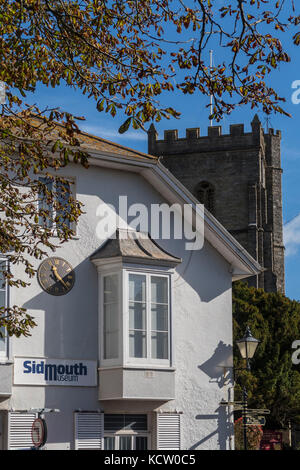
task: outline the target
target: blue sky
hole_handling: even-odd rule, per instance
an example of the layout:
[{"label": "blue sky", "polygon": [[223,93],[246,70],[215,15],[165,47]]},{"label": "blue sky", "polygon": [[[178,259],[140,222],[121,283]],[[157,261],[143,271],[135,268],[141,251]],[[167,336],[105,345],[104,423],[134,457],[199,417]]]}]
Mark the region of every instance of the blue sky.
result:
[{"label": "blue sky", "polygon": [[[292,119],[281,115],[270,115],[269,127],[282,130],[281,152],[282,156],[283,180],[283,218],[285,226],[286,260],[286,293],[289,297],[300,300],[299,280],[300,250],[300,152],[300,104],[292,103],[292,94],[296,91],[292,87],[293,82],[299,80],[298,88],[300,89],[300,74],[298,54],[299,50],[287,40],[285,46],[292,56],[292,62],[283,65],[272,73],[270,84],[282,96],[286,98],[286,103],[282,106],[292,115]],[[55,89],[39,87],[34,95],[29,96],[27,102],[36,103],[40,109],[47,105],[60,108],[78,115],[84,115],[87,120],[79,124],[83,130],[147,153],[147,135],[142,131],[136,131],[131,129],[124,135],[118,134],[118,129],[125,117],[121,115],[114,118],[104,113],[99,113],[96,109],[94,101],[65,86],[61,86]],[[159,133],[159,138],[163,138],[163,130],[168,129],[178,129],[180,136],[184,137],[186,128],[195,127],[200,127],[201,135],[206,135],[209,124],[208,116],[209,112],[206,106],[209,102],[208,98],[201,95],[186,96],[176,93],[168,95],[167,104],[174,107],[182,113],[180,119],[163,120],[155,125]],[[266,116],[257,109],[251,110],[249,106],[235,109],[230,116],[225,116],[221,122],[223,134],[228,133],[230,124],[244,123],[246,133],[251,131],[250,123],[256,111],[263,125],[266,126]],[[217,47],[214,51],[214,63],[221,62],[220,51]],[[207,59],[209,64],[208,50]]]}]

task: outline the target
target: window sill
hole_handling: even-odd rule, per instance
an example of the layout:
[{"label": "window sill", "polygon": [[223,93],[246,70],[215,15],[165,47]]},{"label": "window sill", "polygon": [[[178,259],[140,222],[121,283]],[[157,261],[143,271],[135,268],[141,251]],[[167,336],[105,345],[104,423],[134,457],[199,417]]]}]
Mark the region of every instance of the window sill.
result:
[{"label": "window sill", "polygon": [[[77,235],[76,235],[72,237],[72,239],[67,240],[69,241],[76,240],[80,240],[81,238],[81,236]],[[59,238],[57,234],[58,233],[54,233],[51,237],[52,238]]]},{"label": "window sill", "polygon": [[157,365],[159,364],[153,365],[145,365],[131,364],[128,364],[124,365],[111,365],[103,366],[98,368],[99,371],[104,370],[116,369],[120,369],[131,370],[131,369],[138,370],[158,370],[163,371],[161,370],[171,371],[175,371],[176,369],[175,367],[164,365]]}]

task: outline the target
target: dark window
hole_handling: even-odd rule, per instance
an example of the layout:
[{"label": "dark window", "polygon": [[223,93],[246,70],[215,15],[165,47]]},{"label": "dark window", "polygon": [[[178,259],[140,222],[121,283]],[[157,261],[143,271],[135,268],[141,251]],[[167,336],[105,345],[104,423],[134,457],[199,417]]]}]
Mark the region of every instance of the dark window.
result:
[{"label": "dark window", "polygon": [[57,228],[61,225],[66,225],[69,229],[70,227],[70,221],[66,214],[68,214],[69,206],[69,200],[71,192],[69,182],[65,181],[66,182],[57,181],[56,184],[56,197],[61,207],[61,210],[57,211],[56,215],[58,219],[57,220]]},{"label": "dark window", "polygon": [[195,192],[195,195],[197,198],[205,207],[208,210],[213,214],[215,213],[215,191],[214,186],[210,183],[206,181],[203,181],[197,185]]},{"label": "dark window", "polygon": [[147,437],[143,436],[136,436],[135,440],[136,446],[135,450],[147,450]]},{"label": "dark window", "polygon": [[[7,284],[6,279],[4,274],[7,270],[8,269],[7,262],[5,259],[0,259],[0,309],[7,307]],[[0,327],[0,358],[2,357],[6,357],[7,353],[7,335],[4,326]],[[0,316],[2,313],[1,311]]]},{"label": "dark window", "polygon": [[137,414],[104,414],[104,426],[105,432],[116,432],[122,430],[143,431],[147,431],[147,415]]},{"label": "dark window", "polygon": [[[45,194],[40,194],[39,199],[39,211],[43,211],[39,218],[39,224],[45,226],[43,227],[52,228],[53,224],[53,202],[48,200],[48,196],[45,192]],[[45,185],[46,192],[47,191],[52,194],[53,188],[53,182],[50,178],[43,177],[39,178],[40,182]]]},{"label": "dark window", "polygon": [[[64,182],[52,180],[52,179],[44,177],[40,177],[39,179],[45,186],[46,191],[52,195],[52,200],[50,200],[49,195],[45,194],[39,194],[39,211],[43,211],[42,212],[39,218],[39,223],[44,226],[48,228],[53,228],[55,218],[57,219],[56,226],[57,229],[64,224],[70,229],[70,221],[66,214],[68,213],[69,203],[70,193],[71,195],[70,183],[67,181]],[[54,211],[54,199],[60,204],[60,210]]]},{"label": "dark window", "polygon": [[104,450],[115,450],[115,438],[111,436],[105,436],[104,439]]}]

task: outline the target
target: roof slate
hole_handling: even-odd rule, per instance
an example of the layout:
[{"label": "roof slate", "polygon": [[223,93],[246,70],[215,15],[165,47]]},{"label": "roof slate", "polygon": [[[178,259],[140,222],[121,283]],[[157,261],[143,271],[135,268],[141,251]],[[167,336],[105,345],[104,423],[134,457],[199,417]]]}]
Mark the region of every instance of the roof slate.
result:
[{"label": "roof slate", "polygon": [[124,261],[151,264],[156,264],[174,266],[182,262],[181,258],[176,257],[167,252],[163,249],[153,240],[151,238],[149,234],[144,232],[138,232],[131,230],[127,230],[117,229],[114,237],[107,240],[90,258],[92,260],[97,260],[121,257]]}]

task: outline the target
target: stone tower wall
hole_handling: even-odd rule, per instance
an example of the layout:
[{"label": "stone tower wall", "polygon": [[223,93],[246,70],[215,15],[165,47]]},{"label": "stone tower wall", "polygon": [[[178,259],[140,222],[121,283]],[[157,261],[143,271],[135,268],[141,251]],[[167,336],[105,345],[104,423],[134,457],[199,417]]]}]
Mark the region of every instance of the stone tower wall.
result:
[{"label": "stone tower wall", "polygon": [[284,254],[282,230],[282,205],[280,147],[281,133],[272,129],[265,135],[257,115],[251,123],[252,133],[244,133],[244,124],[230,125],[230,134],[223,135],[221,126],[208,127],[208,136],[201,137],[199,128],[187,129],[185,138],[179,138],[177,129],[165,131],[163,140],[158,140],[156,130],[152,124],[148,132],[148,153],[161,156],[163,164],[196,196],[199,183],[208,181],[214,188],[214,207],[213,214],[226,228],[266,270],[260,276],[249,279],[248,284],[261,287],[270,292],[275,291],[284,292]]}]

